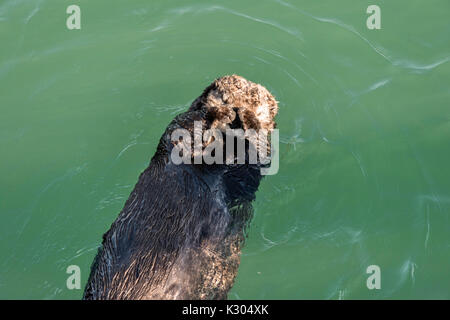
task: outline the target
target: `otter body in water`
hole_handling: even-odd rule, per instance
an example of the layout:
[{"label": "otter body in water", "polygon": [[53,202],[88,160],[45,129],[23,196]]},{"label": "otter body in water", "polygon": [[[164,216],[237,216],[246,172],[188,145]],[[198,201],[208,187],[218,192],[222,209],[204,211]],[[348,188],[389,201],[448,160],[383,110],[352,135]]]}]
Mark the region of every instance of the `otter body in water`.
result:
[{"label": "otter body in water", "polygon": [[240,260],[240,253],[245,237],[245,230],[252,216],[252,203],[261,179],[261,163],[227,164],[175,164],[170,157],[174,147],[171,135],[177,129],[194,130],[194,122],[201,123],[203,130],[214,128],[222,130],[230,128],[274,130],[275,125],[274,118],[278,109],[275,99],[265,88],[238,76],[233,75],[217,79],[195,100],[187,111],[179,115],[170,123],[162,137],[148,168],[142,172],[136,185],[120,214],[103,237],[103,242],[93,263],[83,299],[226,299],[236,276]]}]

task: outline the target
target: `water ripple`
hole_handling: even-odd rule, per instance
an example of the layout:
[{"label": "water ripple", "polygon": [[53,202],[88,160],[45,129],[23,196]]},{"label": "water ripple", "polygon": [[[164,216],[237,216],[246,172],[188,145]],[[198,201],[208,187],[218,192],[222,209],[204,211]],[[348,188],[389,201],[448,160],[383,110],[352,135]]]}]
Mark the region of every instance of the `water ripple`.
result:
[{"label": "water ripple", "polygon": [[370,46],[372,50],[382,57],[394,66],[396,66],[408,69],[412,69],[419,73],[422,72],[429,71],[449,61],[450,61],[450,57],[446,57],[442,59],[432,63],[428,64],[422,64],[414,62],[409,60],[401,59],[396,59],[388,55],[387,50],[379,45],[374,44],[366,38],[352,26],[345,23],[335,18],[319,17],[298,8],[289,3],[282,0],[274,0],[284,6],[294,10],[301,14],[309,17],[317,21],[322,22],[334,24],[354,34]]},{"label": "water ripple", "polygon": [[251,21],[271,26],[290,35],[303,42],[304,42],[301,32],[295,29],[288,28],[276,22],[270,20],[252,16],[238,11],[221,6],[215,5],[210,6],[202,7],[186,7],[178,8],[174,10],[169,11],[177,16],[183,15],[187,13],[194,13],[196,14],[206,12],[221,11],[250,20]]}]

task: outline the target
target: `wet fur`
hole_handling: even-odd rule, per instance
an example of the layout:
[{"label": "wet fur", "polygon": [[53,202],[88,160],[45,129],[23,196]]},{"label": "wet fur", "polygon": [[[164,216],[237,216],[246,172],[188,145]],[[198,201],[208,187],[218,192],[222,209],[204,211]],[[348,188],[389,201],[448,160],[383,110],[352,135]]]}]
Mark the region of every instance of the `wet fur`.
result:
[{"label": "wet fur", "polygon": [[103,242],[91,268],[91,272],[84,294],[84,299],[226,299],[235,279],[240,261],[240,252],[245,239],[245,232],[253,213],[251,203],[254,199],[261,179],[259,164],[205,165],[176,165],[171,162],[170,155],[173,145],[170,139],[171,132],[179,127],[193,131],[193,121],[201,121],[204,129],[213,128],[274,129],[273,117],[277,114],[277,103],[270,93],[263,87],[238,76],[227,76],[216,80],[195,100],[187,112],[179,115],[170,123],[162,137],[148,168],[142,173],[123,209],[108,231],[103,236]]}]

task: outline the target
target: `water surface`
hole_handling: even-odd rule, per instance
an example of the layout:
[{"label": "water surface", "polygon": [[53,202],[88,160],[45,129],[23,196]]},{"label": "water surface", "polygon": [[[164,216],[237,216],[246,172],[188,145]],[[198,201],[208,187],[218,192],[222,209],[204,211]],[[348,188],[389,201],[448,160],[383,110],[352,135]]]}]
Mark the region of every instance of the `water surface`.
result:
[{"label": "water surface", "polygon": [[[256,196],[255,214],[234,288],[228,296],[232,299],[450,299],[450,89],[450,2],[446,0],[425,1],[275,0],[243,1],[172,1],[116,0],[76,1],[81,8],[81,30],[66,29],[66,8],[75,1],[59,0],[0,0],[0,218],[0,298],[80,299],[83,291],[66,289],[67,265],[81,266],[83,288],[101,237],[121,210],[141,171],[146,167],[167,124],[177,114],[185,110],[209,83],[221,75],[236,73],[267,87],[279,100],[280,111],[277,120],[281,138],[279,174],[264,179]],[[381,7],[382,30],[368,30],[366,8],[373,3]],[[377,264],[381,269],[381,290],[368,290],[366,267]]]}]

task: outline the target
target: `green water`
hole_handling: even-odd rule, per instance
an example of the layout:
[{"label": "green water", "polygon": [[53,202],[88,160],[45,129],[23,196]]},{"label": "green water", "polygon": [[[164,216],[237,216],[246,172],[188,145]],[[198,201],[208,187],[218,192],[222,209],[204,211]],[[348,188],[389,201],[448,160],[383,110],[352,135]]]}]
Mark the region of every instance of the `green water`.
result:
[{"label": "green water", "polygon": [[[450,299],[450,1],[420,1],[279,0],[237,1],[0,0],[0,298],[80,299],[83,291],[66,289],[67,266],[80,265],[82,288],[87,280],[89,269],[103,234],[121,210],[141,171],[146,167],[167,124],[178,113],[183,111],[213,79],[233,72],[265,86],[278,98],[280,109],[277,119],[281,139],[279,173],[264,179],[256,196],[255,215],[234,288],[229,295],[229,299]],[[73,3],[81,7],[81,30],[66,29],[66,8]],[[368,30],[366,8],[373,3],[381,7],[381,30]],[[378,265],[381,270],[381,289],[369,290],[366,285],[368,265]]]}]

